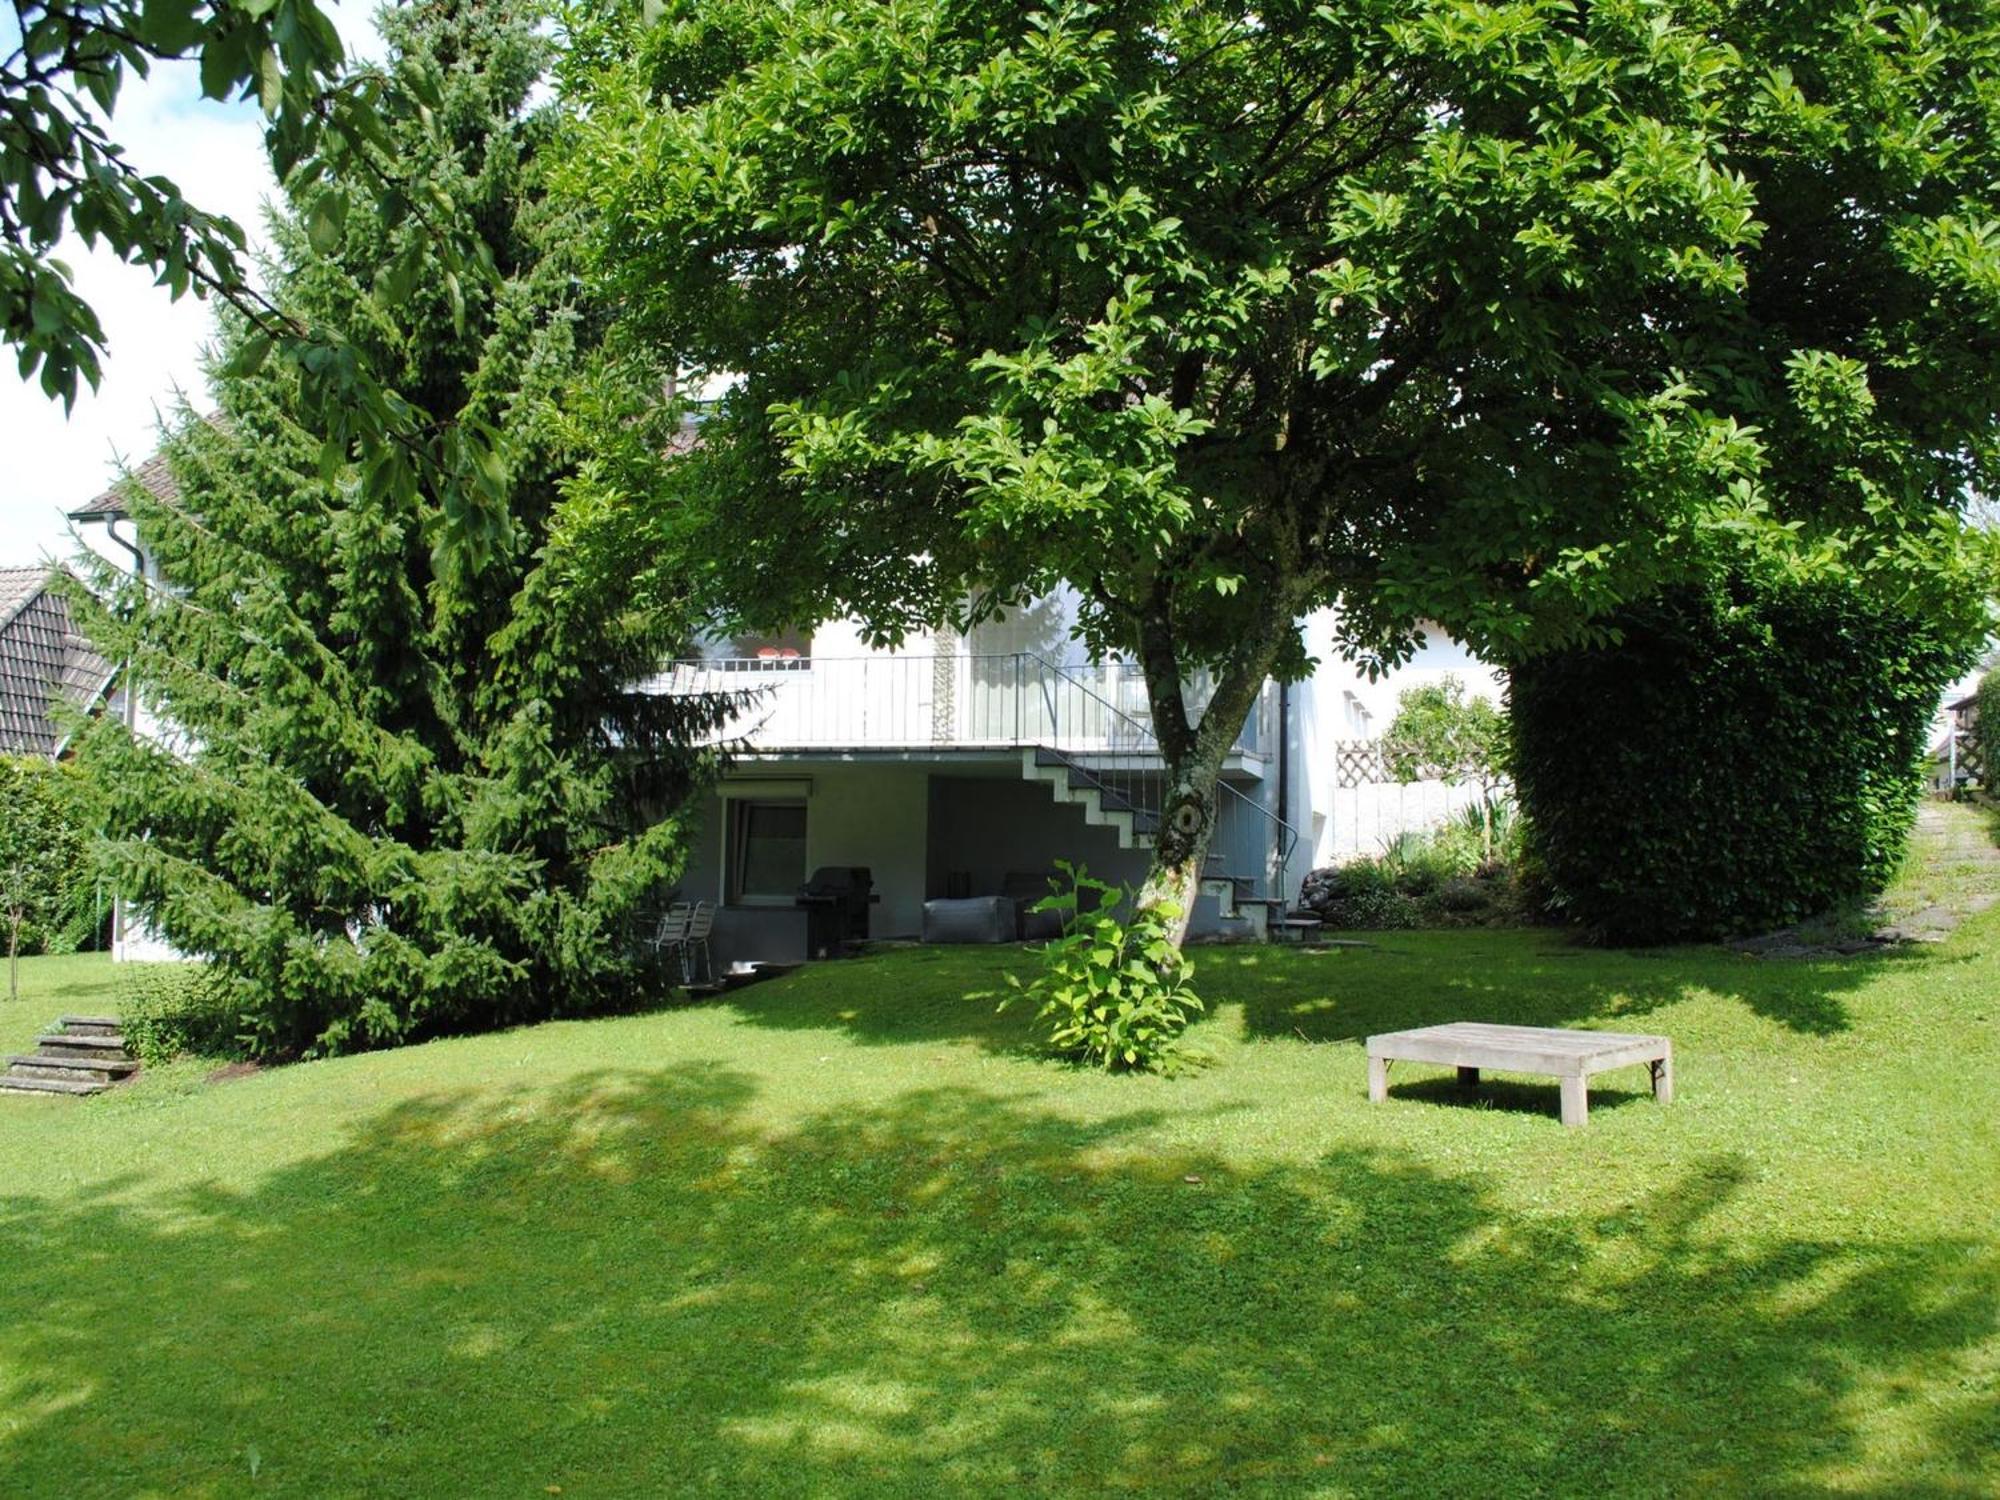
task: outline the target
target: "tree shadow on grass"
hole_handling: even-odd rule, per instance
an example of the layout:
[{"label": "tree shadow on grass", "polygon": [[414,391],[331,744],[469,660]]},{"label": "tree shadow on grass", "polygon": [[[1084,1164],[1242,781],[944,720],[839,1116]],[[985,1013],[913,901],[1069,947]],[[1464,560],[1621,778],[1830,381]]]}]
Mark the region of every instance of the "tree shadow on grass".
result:
[{"label": "tree shadow on grass", "polygon": [[1208,991],[1243,1003],[1249,1033],[1329,1042],[1465,1019],[1544,1027],[1594,1023],[1608,1029],[1637,1030],[1651,1014],[1703,990],[1725,996],[1791,1031],[1824,1037],[1850,1029],[1851,1019],[1843,997],[1896,966],[1921,967],[1947,960],[1935,953],[1868,955],[1818,961],[1768,960],[1717,948],[1622,950],[1581,947],[1554,933],[1504,931],[1382,934],[1376,946],[1304,953],[1265,949],[1225,950],[1207,965]]},{"label": "tree shadow on grass", "polygon": [[[891,948],[855,958],[809,964],[785,976],[737,992],[729,1002],[748,1024],[784,1030],[835,1030],[867,1044],[968,1041],[997,1053],[1026,1053],[1034,1050],[1030,1022],[1033,1010],[1007,983],[1009,973],[1026,982],[1040,969],[1040,950],[1028,944],[932,945]],[[1005,1012],[998,1006],[1012,996]]]},{"label": "tree shadow on grass", "polygon": [[[1195,949],[1196,984],[1210,1008],[1240,1004],[1247,1034],[1332,1042],[1468,1018],[1537,1027],[1594,1023],[1609,1029],[1642,1029],[1646,1017],[1699,991],[1714,991],[1795,1032],[1824,1036],[1846,1031],[1852,1023],[1842,997],[1894,966],[1922,966],[1950,960],[1933,951],[1809,962],[1767,960],[1720,949],[1610,950],[1577,946],[1559,934],[1537,931],[1457,931],[1380,934],[1370,946],[1313,950],[1267,946],[1220,946]],[[1025,981],[1038,971],[1038,951],[1022,945],[900,948],[858,959],[810,965],[784,978],[739,992],[729,1003],[748,1024],[780,1029],[835,1030],[867,1044],[968,1041],[993,1052],[1033,1052],[1032,1006],[1022,999],[996,1014],[1010,972]]]},{"label": "tree shadow on grass", "polygon": [[[1721,1158],[1607,1216],[1530,1215],[1499,1202],[1479,1180],[1365,1152],[1249,1171],[1200,1155],[1140,1155],[1128,1138],[1144,1118],[1085,1124],[975,1093],[927,1091],[769,1131],[744,1076],[712,1063],[596,1077],[547,1094],[443,1096],[385,1111],[340,1145],[239,1189],[12,1199],[0,1221],[0,1472],[27,1494],[470,1494],[851,1496],[1034,1493],[1817,1493],[1832,1475],[1857,1493],[1984,1494],[1996,1413],[1992,1389],[1959,1378],[1992,1330],[2000,1267],[1990,1244],[1938,1238],[1888,1245],[1782,1236],[1731,1242],[1707,1218],[1743,1186],[1741,1169]],[[1900,1398],[1891,1442],[1864,1428]]]}]

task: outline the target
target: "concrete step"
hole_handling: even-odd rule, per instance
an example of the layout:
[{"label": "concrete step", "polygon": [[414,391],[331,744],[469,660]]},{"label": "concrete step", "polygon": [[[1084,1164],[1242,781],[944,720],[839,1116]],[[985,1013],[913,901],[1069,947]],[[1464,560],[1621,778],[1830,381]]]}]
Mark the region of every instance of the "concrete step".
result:
[{"label": "concrete step", "polygon": [[136,1071],[139,1066],[137,1061],[128,1057],[95,1057],[61,1056],[39,1053],[11,1055],[8,1060],[15,1071],[36,1076],[91,1076],[121,1077]]},{"label": "concrete step", "polygon": [[37,1047],[58,1049],[70,1055],[124,1054],[125,1046],[122,1035],[93,1036],[53,1033],[37,1036]]},{"label": "concrete step", "polygon": [[60,1017],[58,1024],[61,1030],[70,1035],[117,1035],[121,1029],[118,1017],[108,1016],[66,1015]]},{"label": "concrete step", "polygon": [[99,1080],[77,1080],[23,1076],[11,1074],[0,1075],[0,1092],[9,1092],[79,1096],[99,1093],[109,1089],[110,1083]]}]

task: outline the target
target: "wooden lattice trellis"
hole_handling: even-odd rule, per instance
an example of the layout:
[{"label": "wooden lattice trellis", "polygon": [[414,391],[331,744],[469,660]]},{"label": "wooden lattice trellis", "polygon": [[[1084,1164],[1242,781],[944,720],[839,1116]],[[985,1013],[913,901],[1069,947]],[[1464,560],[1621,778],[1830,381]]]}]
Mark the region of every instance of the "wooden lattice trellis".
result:
[{"label": "wooden lattice trellis", "polygon": [[1379,740],[1344,740],[1334,742],[1335,785],[1341,788],[1351,788],[1376,784],[1386,784],[1393,780],[1387,769]]}]

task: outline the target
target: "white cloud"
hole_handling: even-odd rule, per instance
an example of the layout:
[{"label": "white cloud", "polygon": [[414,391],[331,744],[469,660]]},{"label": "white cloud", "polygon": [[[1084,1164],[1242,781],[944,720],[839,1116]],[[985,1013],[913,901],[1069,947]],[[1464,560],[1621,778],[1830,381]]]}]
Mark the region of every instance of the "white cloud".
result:
[{"label": "white cloud", "polygon": [[[96,310],[109,341],[102,382],[96,393],[84,389],[69,416],[34,383],[19,380],[10,351],[0,351],[0,437],[10,470],[0,488],[0,565],[26,563],[72,550],[63,513],[99,495],[115,476],[119,458],[137,462],[152,452],[158,414],[172,409],[177,390],[201,399],[200,353],[212,330],[211,308],[191,295],[173,303],[147,270],[122,264],[100,246],[95,252],[69,240],[59,254],[75,273],[77,288]],[[201,99],[193,63],[158,66],[147,79],[128,82],[113,119],[114,132],[139,170],[171,176],[191,203],[236,219],[257,242],[264,230],[262,205],[276,190],[264,153],[260,116],[250,104],[222,105]],[[379,57],[372,6],[351,1],[327,7],[352,54]]]}]

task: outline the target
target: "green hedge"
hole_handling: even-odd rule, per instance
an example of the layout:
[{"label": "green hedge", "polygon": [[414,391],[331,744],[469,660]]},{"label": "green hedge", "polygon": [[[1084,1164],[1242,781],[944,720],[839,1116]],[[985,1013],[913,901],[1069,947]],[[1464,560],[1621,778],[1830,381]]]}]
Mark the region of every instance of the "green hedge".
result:
[{"label": "green hedge", "polygon": [[0,754],[0,956],[4,956],[15,910],[21,918],[18,940],[22,954],[69,952],[99,945],[110,901],[97,882],[91,847],[99,821],[94,786],[74,763],[55,763],[39,756]]},{"label": "green hedge", "polygon": [[1920,785],[1927,730],[1944,687],[1969,664],[1972,648],[1867,597],[1851,584],[1796,580],[1756,583],[1740,578],[1711,588],[1684,590],[1623,613],[1621,645],[1549,654],[1515,669],[1511,689],[1517,794],[1527,818],[1527,860],[1558,914],[1626,942],[1686,941],[1777,928],[1879,891],[1902,857]]}]

